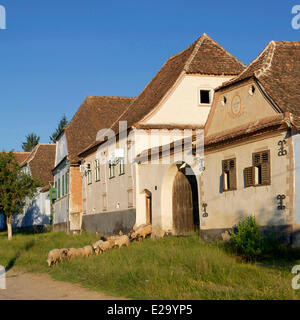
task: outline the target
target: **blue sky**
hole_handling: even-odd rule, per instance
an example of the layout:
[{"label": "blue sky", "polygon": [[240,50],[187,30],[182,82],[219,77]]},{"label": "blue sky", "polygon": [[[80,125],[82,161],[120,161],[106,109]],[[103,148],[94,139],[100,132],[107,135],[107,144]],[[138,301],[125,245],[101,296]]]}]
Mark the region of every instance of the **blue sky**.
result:
[{"label": "blue sky", "polygon": [[69,120],[87,95],[103,95],[136,96],[152,78],[168,57],[182,50],[205,32],[238,58],[247,64],[261,52],[270,40],[300,40],[300,31],[292,30],[291,23],[292,16],[291,10],[294,5],[300,4],[300,0],[296,1],[281,0],[273,1],[260,0],[244,1],[220,1],[136,0],[119,1],[83,0],[0,0],[0,5],[6,6],[7,14],[7,30],[0,30],[0,122],[0,150],[20,150],[26,134],[33,132],[41,136],[41,142],[47,143],[63,113]]}]

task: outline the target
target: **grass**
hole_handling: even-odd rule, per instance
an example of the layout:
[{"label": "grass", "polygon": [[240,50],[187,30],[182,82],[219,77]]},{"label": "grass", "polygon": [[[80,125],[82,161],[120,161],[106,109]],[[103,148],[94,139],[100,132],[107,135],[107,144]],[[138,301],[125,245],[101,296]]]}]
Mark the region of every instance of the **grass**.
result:
[{"label": "grass", "polygon": [[300,299],[300,292],[292,289],[291,284],[292,277],[291,270],[293,265],[300,263],[296,261],[269,265],[251,264],[242,261],[225,250],[222,244],[209,244],[200,242],[196,235],[188,237],[170,237],[154,241],[150,239],[140,242],[133,242],[129,248],[115,249],[98,256],[94,256],[87,259],[82,258],[64,262],[52,268],[48,268],[46,262],[47,254],[52,248],[75,247],[81,247],[95,241],[97,236],[86,233],[75,236],[69,236],[63,233],[27,234],[16,234],[11,242],[6,241],[7,233],[0,233],[0,264],[10,268],[20,269],[25,271],[47,273],[54,279],[80,284],[84,287],[105,292],[110,295],[126,297],[136,299],[294,299]]}]

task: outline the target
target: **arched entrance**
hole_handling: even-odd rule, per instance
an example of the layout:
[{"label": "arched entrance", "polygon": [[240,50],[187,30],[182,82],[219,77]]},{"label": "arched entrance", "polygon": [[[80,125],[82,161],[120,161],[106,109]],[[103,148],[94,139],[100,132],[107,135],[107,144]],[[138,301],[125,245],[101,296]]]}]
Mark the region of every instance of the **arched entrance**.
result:
[{"label": "arched entrance", "polygon": [[189,169],[189,174],[193,170],[185,163],[178,163],[170,166],[164,178],[162,189],[162,218],[163,226],[173,230],[174,234],[186,234],[199,228],[199,212],[198,189],[196,175],[186,174],[187,168]]}]

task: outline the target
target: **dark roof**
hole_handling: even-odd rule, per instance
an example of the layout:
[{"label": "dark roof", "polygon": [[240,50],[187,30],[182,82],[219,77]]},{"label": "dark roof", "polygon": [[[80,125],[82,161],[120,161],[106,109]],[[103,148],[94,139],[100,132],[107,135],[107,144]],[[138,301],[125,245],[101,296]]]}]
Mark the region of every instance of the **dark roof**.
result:
[{"label": "dark roof", "polygon": [[259,56],[237,77],[225,83],[220,87],[217,90],[223,89],[231,85],[252,77],[257,79],[266,93],[276,105],[280,108],[282,112],[290,112],[297,116],[300,116],[300,41],[271,41]]},{"label": "dark roof", "polygon": [[28,165],[30,168],[31,176],[39,180],[43,187],[43,191],[50,187],[49,182],[53,183],[54,179],[51,170],[53,167],[55,162],[56,146],[55,144],[38,144],[30,154],[26,158],[21,165],[23,166]]},{"label": "dark roof", "polygon": [[118,130],[118,121],[127,121],[128,127],[131,127],[147,115],[162,99],[175,83],[183,72],[187,74],[196,74],[222,76],[234,76],[239,74],[247,67],[241,62],[230,54],[221,46],[204,33],[200,38],[183,51],[169,58],[156,75],[145,88],[137,98],[115,122],[111,127],[117,134]]},{"label": "dark roof", "polygon": [[68,148],[68,157],[71,163],[75,163],[79,162],[78,154],[95,142],[98,131],[102,129],[110,128],[111,124],[116,120],[128,105],[135,99],[131,97],[109,97],[87,96],[68,125],[64,130],[66,135]]}]

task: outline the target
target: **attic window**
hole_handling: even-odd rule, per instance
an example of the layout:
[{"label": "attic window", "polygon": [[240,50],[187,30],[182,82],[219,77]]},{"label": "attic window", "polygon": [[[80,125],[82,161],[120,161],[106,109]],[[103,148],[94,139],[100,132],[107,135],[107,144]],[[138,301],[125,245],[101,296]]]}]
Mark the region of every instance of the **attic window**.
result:
[{"label": "attic window", "polygon": [[211,90],[205,89],[200,89],[200,104],[211,104]]},{"label": "attic window", "polygon": [[227,102],[227,99],[224,95],[221,102],[224,107]]},{"label": "attic window", "polygon": [[251,87],[250,85],[249,91],[249,95],[253,96],[255,92],[256,89],[254,85],[252,85]]}]

